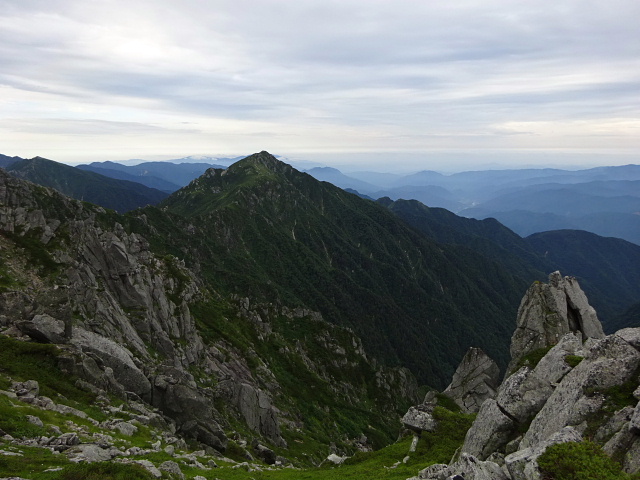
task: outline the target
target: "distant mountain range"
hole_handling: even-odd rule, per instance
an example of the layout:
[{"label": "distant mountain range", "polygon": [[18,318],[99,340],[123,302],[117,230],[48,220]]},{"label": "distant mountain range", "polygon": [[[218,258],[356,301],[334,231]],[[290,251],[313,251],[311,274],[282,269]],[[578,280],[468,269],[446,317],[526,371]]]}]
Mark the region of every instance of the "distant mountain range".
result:
[{"label": "distant mountain range", "polygon": [[225,168],[221,165],[206,163],[194,163],[146,162],[133,166],[127,166],[119,163],[106,161],[108,162],[96,162],[86,165],[80,165],[76,167],[82,170],[95,172],[109,177],[138,182],[148,187],[171,193],[186,185],[195,178],[199,177],[209,168]]},{"label": "distant mountain range", "polygon": [[130,181],[110,178],[96,173],[79,169],[39,157],[29,159],[21,159],[11,163],[4,168],[12,175],[44,186],[53,188],[71,197],[99,205],[123,213],[150,204],[156,204],[167,197],[167,193]]},{"label": "distant mountain range", "polygon": [[12,157],[6,155],[0,154],[0,167],[5,168],[18,161],[22,160],[22,158],[16,156]]},{"label": "distant mountain range", "polygon": [[445,175],[432,171],[423,171],[404,176],[379,174],[372,172],[354,172],[347,176],[334,169],[329,173],[323,169],[312,169],[307,172],[321,180],[334,181],[343,188],[349,188],[373,198],[389,197],[393,200],[404,199],[416,199],[431,207],[442,207],[463,216],[480,219],[495,218],[519,234],[525,236],[538,232],[560,229],[578,229],[590,231],[603,236],[617,237],[640,245],[640,166],[636,165],[614,166],[575,171],[551,169],[494,170],[465,172],[449,175]]}]

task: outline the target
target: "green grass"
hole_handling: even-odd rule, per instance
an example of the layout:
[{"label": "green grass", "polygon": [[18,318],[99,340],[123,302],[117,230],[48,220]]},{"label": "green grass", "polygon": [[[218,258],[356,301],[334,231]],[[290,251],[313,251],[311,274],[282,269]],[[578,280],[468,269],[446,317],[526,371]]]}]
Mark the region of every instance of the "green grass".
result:
[{"label": "green grass", "polygon": [[563,358],[567,364],[572,367],[572,368],[577,366],[583,359],[583,357],[582,356],[572,355],[567,355]]},{"label": "green grass", "polygon": [[543,357],[551,350],[552,346],[548,346],[550,347],[545,347],[534,350],[528,353],[521,358],[519,360],[512,373],[516,371],[524,366],[534,369]]},{"label": "green grass", "polygon": [[550,447],[537,459],[544,480],[630,480],[640,478],[638,474],[632,476],[623,472],[620,465],[605,454],[599,446],[591,442],[572,442],[557,444]]},{"label": "green grass", "polygon": [[[359,452],[347,459],[343,465],[337,466],[326,463],[321,467],[313,467],[302,469],[283,469],[275,471],[252,472],[248,474],[244,469],[232,469],[225,467],[206,472],[196,473],[208,479],[233,480],[251,478],[258,480],[336,480],[340,479],[363,480],[379,479],[402,480],[417,475],[420,470],[435,463],[448,463],[456,451],[462,444],[465,435],[475,416],[448,411],[440,406],[433,411],[439,425],[434,432],[424,432],[414,453],[409,453],[412,436],[408,436],[395,443],[374,452]],[[402,463],[405,456],[409,456],[408,462]]]},{"label": "green grass", "polygon": [[14,456],[0,455],[0,476],[18,476],[31,479],[38,478],[53,478],[51,477],[38,477],[45,469],[69,465],[70,462],[63,455],[55,455],[50,451],[46,449],[33,447],[10,447],[0,444],[0,448],[21,454],[21,456]]},{"label": "green grass", "polygon": [[[0,429],[12,436],[17,438],[28,437],[30,438],[45,435],[47,432],[45,428],[36,426],[28,421],[26,415],[35,415],[39,416],[40,411],[36,411],[36,409],[19,409],[13,406],[11,400],[5,396],[0,396]],[[16,400],[15,403],[19,404],[22,403]]]},{"label": "green grass", "polygon": [[[103,421],[108,418],[101,410],[93,405],[95,394],[78,388],[75,384],[76,378],[60,370],[57,365],[57,361],[60,351],[55,345],[20,341],[0,335],[0,373],[10,377],[16,381],[37,380],[40,387],[40,394],[51,398],[54,402],[67,405],[83,411],[93,418],[99,421]],[[8,383],[5,379],[4,388],[8,388]],[[0,381],[0,387],[4,382]]]},{"label": "green grass", "polygon": [[43,473],[34,477],[35,480],[135,480],[151,480],[155,478],[145,469],[138,465],[130,465],[113,462],[100,462],[88,464],[84,463],[66,466],[62,471]]}]

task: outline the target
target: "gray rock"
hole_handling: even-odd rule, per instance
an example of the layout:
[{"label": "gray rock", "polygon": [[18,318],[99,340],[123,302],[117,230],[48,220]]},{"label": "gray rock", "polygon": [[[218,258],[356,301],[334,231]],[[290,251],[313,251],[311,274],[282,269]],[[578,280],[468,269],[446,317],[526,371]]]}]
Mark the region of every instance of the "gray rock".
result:
[{"label": "gray rock", "polygon": [[450,384],[443,393],[453,399],[465,413],[477,413],[485,399],[496,397],[496,390],[500,383],[500,370],[497,364],[480,349],[472,347],[466,353],[453,376]]},{"label": "gray rock", "polygon": [[175,420],[180,430],[183,434],[195,439],[220,451],[224,451],[227,443],[227,438],[224,432],[214,418],[211,402],[199,392],[195,386],[189,385],[189,379],[185,378],[183,373],[178,370],[173,370],[171,375],[159,375],[154,378],[152,397],[153,405],[161,410],[168,416]]},{"label": "gray rock", "polygon": [[78,346],[84,351],[89,352],[97,356],[104,365],[112,369],[115,379],[127,389],[144,398],[150,398],[151,384],[147,378],[134,362],[132,353],[129,350],[110,339],[92,332],[75,327],[71,341],[73,344]]},{"label": "gray rock", "polygon": [[564,335],[556,345],[539,361],[538,365],[534,367],[535,376],[550,385],[554,385],[560,381],[572,368],[564,359],[569,355],[584,357],[586,354],[580,334],[572,332]]},{"label": "gray rock", "polygon": [[253,447],[257,457],[261,459],[265,464],[272,465],[276,463],[276,458],[277,456],[275,452],[267,447],[257,442]]},{"label": "gray rock", "polygon": [[640,353],[615,334],[593,343],[584,360],[565,376],[534,419],[521,444],[522,448],[533,447],[568,425],[577,425],[583,422],[597,404],[598,398],[586,398],[585,392],[604,390],[613,386],[622,384],[632,378],[640,364]]},{"label": "gray rock", "polygon": [[542,407],[553,391],[551,384],[538,377],[533,370],[523,367],[506,379],[501,387],[496,400],[502,411],[519,423],[523,423],[531,419]]},{"label": "gray rock", "polygon": [[65,326],[63,321],[54,318],[46,314],[37,314],[29,321],[18,322],[16,326],[20,329],[22,333],[41,343],[65,343]]},{"label": "gray rock", "polygon": [[142,466],[155,478],[160,478],[162,477],[162,473],[151,461],[147,460],[132,460],[125,463],[130,463],[137,464]]},{"label": "gray rock", "polygon": [[30,415],[26,415],[26,417],[29,423],[31,423],[39,427],[44,427],[44,425],[42,421],[39,417]]},{"label": "gray rock", "polygon": [[628,427],[629,431],[637,435],[640,435],[640,401],[636,406],[631,416]]},{"label": "gray rock", "polygon": [[336,465],[340,465],[349,457],[342,457],[338,455],[332,453],[325,459],[328,461]]},{"label": "gray rock", "polygon": [[104,449],[97,445],[91,444],[81,444],[72,447],[65,452],[71,462],[85,462],[90,463],[108,461],[122,453],[114,447]]},{"label": "gray rock", "polygon": [[638,350],[640,350],[640,328],[624,328],[614,333],[614,335],[619,336],[632,346]]},{"label": "gray rock", "polygon": [[134,425],[128,422],[120,422],[115,425],[115,427],[118,431],[124,435],[128,436],[132,436],[133,435],[137,432],[138,428]]},{"label": "gray rock", "polygon": [[621,458],[626,460],[629,455],[633,453],[633,448],[634,444],[638,439],[639,437],[628,430],[628,424],[625,424],[625,426],[612,436],[602,447],[604,452],[611,457]]},{"label": "gray rock", "polygon": [[437,423],[432,413],[433,413],[434,404],[424,404],[410,407],[401,420],[401,421],[405,427],[418,432],[435,430]]},{"label": "gray rock", "polygon": [[49,438],[43,437],[40,443],[41,445],[50,446],[57,452],[61,452],[69,449],[70,447],[75,446],[80,444],[80,440],[78,436],[75,432],[69,432],[60,435],[57,437],[53,437]]},{"label": "gray rock", "polygon": [[[46,408],[67,415],[73,415],[85,419],[89,419],[88,415],[84,412],[78,409],[62,404],[53,404],[53,403]],[[95,421],[91,423],[95,423]]]},{"label": "gray rock", "polygon": [[626,473],[633,474],[637,474],[640,470],[640,437],[636,436],[633,441],[631,445],[626,449],[626,452],[623,458],[623,469]]},{"label": "gray rock", "polygon": [[479,459],[486,459],[494,452],[501,448],[508,443],[517,424],[502,411],[494,399],[489,399],[483,403],[476,419],[467,433],[461,451],[469,454]]},{"label": "gray rock", "polygon": [[589,304],[585,294],[580,288],[575,278],[571,277],[562,277],[560,272],[554,272],[549,277],[549,284],[535,283],[530,287],[522,300],[518,311],[517,326],[511,341],[511,362],[509,366],[510,372],[521,357],[534,350],[555,345],[566,334],[572,332],[579,332],[583,341],[589,338],[604,339],[604,333],[595,311]]},{"label": "gray rock", "polygon": [[448,467],[448,464],[434,464],[420,471],[418,476],[406,480],[430,479],[437,480],[443,478],[445,472]]},{"label": "gray rock", "polygon": [[14,383],[13,388],[17,396],[21,399],[25,397],[36,398],[39,394],[39,383],[35,380],[28,380],[24,382]]},{"label": "gray rock", "polygon": [[234,383],[232,386],[232,400],[251,429],[262,434],[274,444],[278,446],[286,447],[286,441],[282,438],[279,423],[277,412],[268,395],[263,391],[253,386],[246,383]]},{"label": "gray rock", "polygon": [[165,461],[157,467],[161,470],[168,473],[175,478],[183,479],[185,478],[179,466],[176,462],[172,461]]},{"label": "gray rock", "polygon": [[617,412],[598,429],[593,439],[598,443],[602,444],[609,440],[615,434],[623,429],[629,427],[629,423],[634,412],[634,407],[627,406]]}]

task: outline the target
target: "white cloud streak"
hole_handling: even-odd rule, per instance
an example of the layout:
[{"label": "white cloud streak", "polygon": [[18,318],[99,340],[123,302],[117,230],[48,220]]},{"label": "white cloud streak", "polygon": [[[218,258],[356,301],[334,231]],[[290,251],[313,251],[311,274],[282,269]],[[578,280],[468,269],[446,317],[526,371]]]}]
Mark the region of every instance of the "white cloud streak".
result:
[{"label": "white cloud streak", "polygon": [[[274,153],[398,151],[429,152],[437,150],[589,148],[595,150],[626,149],[627,155],[640,151],[637,125],[640,120],[640,3],[635,0],[590,1],[561,0],[552,4],[534,1],[510,2],[503,0],[440,2],[391,1],[247,0],[223,1],[120,0],[0,0],[0,147],[5,155],[47,155],[53,139],[58,160],[79,161],[171,152],[179,155],[220,152],[243,153],[270,148]],[[184,121],[198,126],[184,129]]]}]

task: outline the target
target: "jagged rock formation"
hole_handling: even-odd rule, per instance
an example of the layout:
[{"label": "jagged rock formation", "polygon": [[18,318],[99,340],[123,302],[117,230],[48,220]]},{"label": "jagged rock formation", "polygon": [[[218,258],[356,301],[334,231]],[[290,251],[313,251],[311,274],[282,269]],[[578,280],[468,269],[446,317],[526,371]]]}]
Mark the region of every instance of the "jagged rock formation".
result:
[{"label": "jagged rock formation", "polygon": [[422,404],[410,407],[401,420],[402,424],[407,428],[419,434],[423,431],[433,431],[436,426],[436,421],[433,416],[433,409],[437,406],[437,401],[433,392],[428,392]]},{"label": "jagged rock formation", "polygon": [[521,357],[532,351],[554,345],[568,332],[579,332],[584,340],[588,338],[604,338],[604,333],[595,311],[589,304],[586,296],[579,286],[576,279],[572,277],[564,277],[557,271],[550,275],[548,284],[537,282],[530,287],[521,302],[518,312],[516,329],[511,339],[511,362],[508,369],[511,370]]},{"label": "jagged rock formation", "polygon": [[[406,370],[377,367],[369,360],[358,337],[349,330],[326,323],[317,312],[278,305],[253,303],[248,297],[223,298],[207,289],[202,280],[173,256],[155,254],[146,238],[125,228],[123,218],[101,208],[66,198],[54,191],[10,177],[0,169],[0,329],[5,334],[58,345],[62,350],[59,367],[76,376],[87,389],[114,394],[130,402],[142,402],[162,413],[162,420],[179,434],[224,451],[231,418],[272,446],[286,447],[282,432],[283,425],[301,432],[306,426],[290,386],[281,382],[302,373],[347,405],[354,405],[375,390],[381,409],[388,409],[403,396],[415,398],[418,385]],[[244,335],[242,343],[232,344],[239,334]],[[292,332],[299,330],[306,333],[292,339]],[[142,215],[135,221],[146,222]]]},{"label": "jagged rock formation", "polygon": [[629,473],[640,472],[640,433],[637,422],[640,417],[640,328],[626,328],[604,338],[596,316],[575,280],[555,272],[550,277],[550,285],[534,284],[523,300],[518,319],[518,329],[513,337],[512,351],[517,359],[524,356],[518,349],[530,352],[544,346],[551,347],[535,364],[531,361],[506,377],[498,389],[496,397],[487,399],[482,405],[461,449],[461,457],[450,465],[434,466],[421,472],[416,478],[438,480],[457,475],[476,479],[541,480],[536,460],[551,444],[573,442],[591,438],[602,446],[606,453],[621,460],[624,470]]},{"label": "jagged rock formation", "polygon": [[500,370],[497,364],[480,349],[472,347],[466,353],[456,371],[450,384],[443,393],[453,399],[465,413],[477,413],[485,400],[496,397],[496,390],[500,383]]}]

